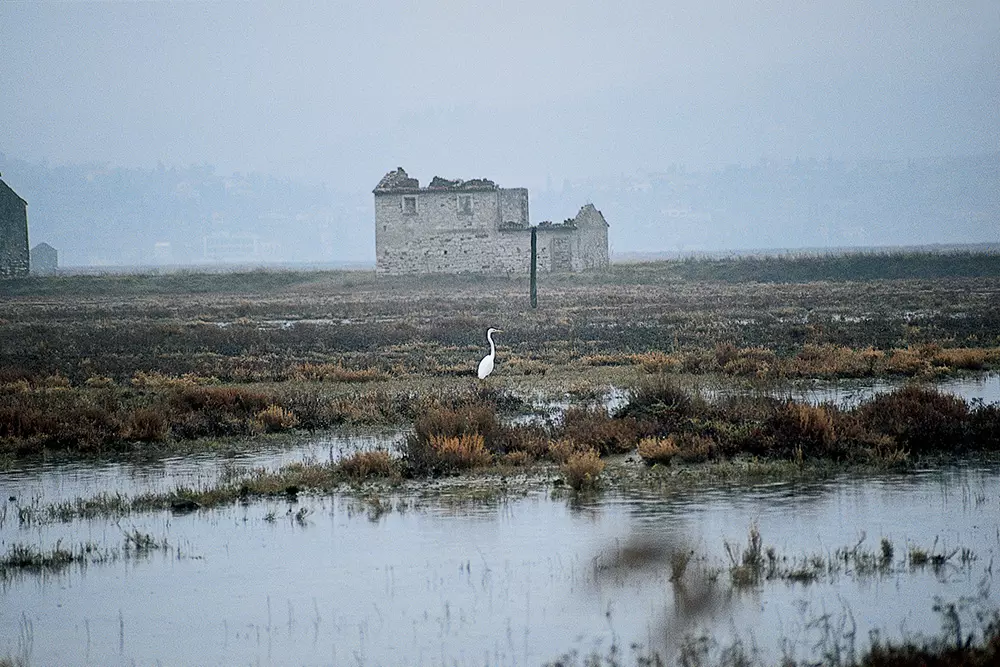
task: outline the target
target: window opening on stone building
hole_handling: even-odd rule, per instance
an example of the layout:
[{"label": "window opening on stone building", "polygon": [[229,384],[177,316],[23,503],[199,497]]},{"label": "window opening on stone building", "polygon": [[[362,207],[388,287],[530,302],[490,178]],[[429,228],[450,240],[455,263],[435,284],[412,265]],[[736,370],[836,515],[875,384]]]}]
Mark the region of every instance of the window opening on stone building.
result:
[{"label": "window opening on stone building", "polygon": [[473,212],[472,207],[472,195],[457,195],[457,211],[459,215],[472,215]]},{"label": "window opening on stone building", "polygon": [[404,215],[417,215],[417,196],[404,196],[402,199],[402,207]]}]

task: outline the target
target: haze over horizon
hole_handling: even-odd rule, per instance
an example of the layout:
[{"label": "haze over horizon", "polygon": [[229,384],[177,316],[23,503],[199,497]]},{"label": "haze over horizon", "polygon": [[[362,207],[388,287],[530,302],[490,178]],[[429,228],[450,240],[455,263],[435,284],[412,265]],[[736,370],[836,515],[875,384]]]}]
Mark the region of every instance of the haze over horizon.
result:
[{"label": "haze over horizon", "polygon": [[[0,153],[24,161],[139,167],[212,165],[222,174],[255,172],[366,197],[383,173],[401,165],[425,184],[433,176],[492,179],[504,186],[548,191],[567,182],[664,171],[677,164],[695,171],[764,161],[904,159],[995,154],[1000,146],[1000,4],[992,0],[804,3],[776,0],[754,3],[693,0],[618,3],[528,2],[348,3],[177,2],[82,2],[0,2]],[[543,218],[560,214],[542,199],[537,210]]]},{"label": "haze over horizon", "polygon": [[697,169],[773,158],[898,159],[993,152],[1000,146],[1000,7],[994,0],[813,3],[712,1],[585,3],[492,2],[382,3],[376,8],[349,3],[169,2],[7,2],[0,4],[2,117],[0,151],[25,159],[138,166],[212,164],[227,172],[257,171],[329,185],[337,190],[370,189],[384,172],[401,164],[426,181],[433,175],[468,178],[486,176],[505,184],[536,188],[568,178],[611,176],[681,164]]}]

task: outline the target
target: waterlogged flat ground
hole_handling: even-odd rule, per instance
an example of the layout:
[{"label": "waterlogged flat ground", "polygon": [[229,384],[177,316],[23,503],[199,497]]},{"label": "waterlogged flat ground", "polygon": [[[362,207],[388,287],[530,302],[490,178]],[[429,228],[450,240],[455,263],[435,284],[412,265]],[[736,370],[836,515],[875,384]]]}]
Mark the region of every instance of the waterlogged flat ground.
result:
[{"label": "waterlogged flat ground", "polygon": [[[783,649],[806,659],[826,631],[840,638],[851,622],[861,647],[872,628],[889,637],[939,631],[942,619],[931,610],[937,599],[978,598],[980,605],[997,605],[997,595],[982,588],[992,583],[992,564],[1000,549],[1000,466],[968,463],[943,469],[861,478],[843,476],[816,482],[773,482],[737,486],[579,496],[546,488],[470,501],[468,492],[353,494],[276,500],[179,515],[166,513],[20,527],[9,505],[0,540],[49,546],[87,541],[109,550],[119,549],[125,531],[140,530],[168,544],[143,555],[118,552],[118,558],[48,574],[14,573],[0,584],[0,654],[29,656],[31,664],[289,664],[538,665],[573,650],[583,654],[638,642],[669,653],[683,634],[705,632],[724,643],[735,634],[777,659]],[[779,579],[733,588],[725,544],[744,549],[751,525],[757,525],[764,545],[791,562],[826,559],[825,572],[808,584]],[[855,561],[838,566],[838,548],[878,552],[883,537],[895,547],[889,568],[862,574]],[[966,558],[953,554],[942,567],[916,566],[907,557],[913,547],[942,556],[965,548]],[[683,576],[675,582],[664,552],[677,548],[695,553]],[[650,558],[631,562],[622,555],[648,544],[659,545]]]},{"label": "waterlogged flat ground", "polygon": [[[670,656],[683,634],[708,633],[722,646],[738,635],[774,663],[785,653],[804,659],[834,644],[864,648],[871,628],[895,638],[941,629],[935,602],[958,602],[966,629],[977,609],[998,607],[992,564],[1000,546],[1000,467],[974,462],[872,477],[842,473],[733,475],[731,465],[657,476],[624,459],[610,461],[604,492],[581,496],[555,486],[553,467],[504,481],[500,473],[276,498],[181,514],[160,511],[64,522],[21,521],[22,510],[109,493],[127,497],[207,485],[247,469],[333,459],[358,449],[397,446],[409,424],[391,423],[379,431],[336,431],[329,435],[166,444],[156,456],[90,460],[5,457],[0,463],[0,555],[19,544],[39,550],[88,548],[82,563],[39,571],[9,569],[0,582],[0,657],[24,657],[29,664],[443,664],[538,665],[572,651],[582,655],[641,644]],[[376,392],[432,396],[476,386],[471,373],[485,349],[485,327],[501,326],[497,370],[488,382],[528,399],[538,420],[580,401],[619,405],[626,390],[657,368],[687,390],[768,392],[804,400],[851,405],[916,375],[967,399],[999,401],[1000,279],[993,277],[850,281],[689,280],[653,266],[616,268],[606,276],[545,276],[539,289],[539,310],[528,308],[524,280],[378,279],[365,272],[228,276],[81,277],[7,284],[0,308],[0,383],[15,415],[18,395],[41,399],[62,391],[96,396],[108,385],[141,397],[148,387],[132,383],[138,373],[195,374],[197,380],[265,391],[278,402],[285,394],[314,392],[326,399]],[[902,359],[861,380],[821,380],[722,368],[729,345],[755,364],[761,347],[786,362],[813,345],[839,364],[857,361],[843,350],[903,350]],[[736,585],[731,575],[732,558],[739,561],[752,525],[774,554],[778,576]],[[889,560],[874,569],[856,555],[880,555],[884,538],[893,549]],[[682,577],[669,554],[692,555]],[[333,373],[328,379],[308,376],[315,366]],[[932,560],[921,566],[912,556],[922,552]],[[137,549],[135,535],[155,540]]]}]

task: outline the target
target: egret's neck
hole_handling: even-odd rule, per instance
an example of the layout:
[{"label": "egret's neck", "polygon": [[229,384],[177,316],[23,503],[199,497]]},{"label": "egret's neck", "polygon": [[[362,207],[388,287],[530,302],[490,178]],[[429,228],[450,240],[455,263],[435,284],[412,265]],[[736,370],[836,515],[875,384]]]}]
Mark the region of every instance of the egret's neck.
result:
[{"label": "egret's neck", "polygon": [[490,354],[491,356],[495,356],[495,347],[494,342],[492,338],[492,333],[494,332],[488,332],[487,336],[490,344]]}]

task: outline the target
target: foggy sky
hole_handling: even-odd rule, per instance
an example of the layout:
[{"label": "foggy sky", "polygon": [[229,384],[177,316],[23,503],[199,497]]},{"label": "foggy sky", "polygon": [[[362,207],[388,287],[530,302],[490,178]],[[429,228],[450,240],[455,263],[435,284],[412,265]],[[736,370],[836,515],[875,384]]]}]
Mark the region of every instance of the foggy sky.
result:
[{"label": "foggy sky", "polygon": [[695,169],[768,159],[819,158],[899,158],[991,152],[1000,148],[1000,2],[993,0],[846,0],[834,2],[689,0],[592,3],[561,1],[268,3],[246,2],[8,2],[0,2],[0,152],[31,160],[103,162],[126,166],[213,164],[223,171],[260,171],[329,185],[338,190],[370,190],[386,171],[400,165],[426,183],[431,176],[492,178],[504,186],[536,188],[568,178],[612,176],[681,164]]}]

